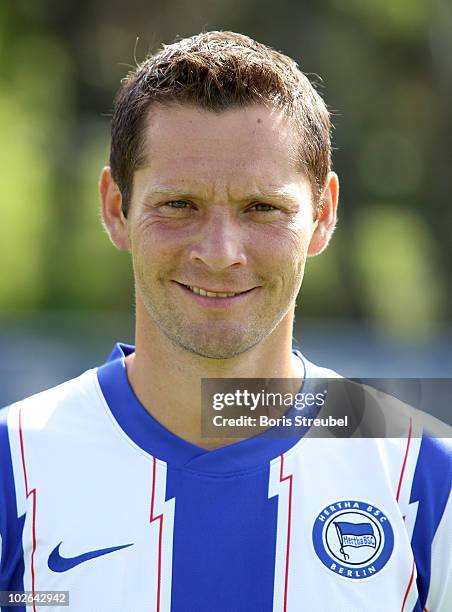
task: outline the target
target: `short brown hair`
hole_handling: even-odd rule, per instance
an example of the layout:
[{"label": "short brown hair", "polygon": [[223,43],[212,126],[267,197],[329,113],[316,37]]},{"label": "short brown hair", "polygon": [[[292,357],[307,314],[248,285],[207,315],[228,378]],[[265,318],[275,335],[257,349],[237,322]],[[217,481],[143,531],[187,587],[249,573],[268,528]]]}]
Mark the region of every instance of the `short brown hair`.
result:
[{"label": "short brown hair", "polygon": [[299,136],[299,150],[298,159],[312,186],[315,201],[317,201],[331,166],[330,116],[324,102],[311,83],[292,59],[244,35],[225,31],[210,31],[166,45],[151,55],[124,79],[115,100],[112,121],[110,163],[112,175],[122,194],[123,212],[127,216],[132,191],[134,171],[146,163],[143,138],[145,121],[152,103],[167,105],[174,103],[190,104],[215,112],[257,103],[282,109],[292,121]]}]

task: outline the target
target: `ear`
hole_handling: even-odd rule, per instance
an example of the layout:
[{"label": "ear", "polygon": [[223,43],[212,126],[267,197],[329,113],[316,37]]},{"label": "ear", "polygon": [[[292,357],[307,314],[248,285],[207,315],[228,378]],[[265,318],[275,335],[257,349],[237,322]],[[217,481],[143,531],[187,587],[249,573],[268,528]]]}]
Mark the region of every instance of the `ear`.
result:
[{"label": "ear", "polygon": [[308,249],[308,256],[314,256],[320,254],[328,245],[335,228],[337,217],[337,209],[339,193],[339,182],[338,177],[335,172],[330,172],[327,177],[323,193],[320,199],[317,216],[315,222],[315,226]]},{"label": "ear", "polygon": [[118,249],[128,251],[130,250],[130,242],[128,234],[127,222],[122,209],[122,196],[120,191],[111,174],[111,169],[107,166],[102,169],[99,181],[99,189],[102,205],[102,220],[112,242]]}]

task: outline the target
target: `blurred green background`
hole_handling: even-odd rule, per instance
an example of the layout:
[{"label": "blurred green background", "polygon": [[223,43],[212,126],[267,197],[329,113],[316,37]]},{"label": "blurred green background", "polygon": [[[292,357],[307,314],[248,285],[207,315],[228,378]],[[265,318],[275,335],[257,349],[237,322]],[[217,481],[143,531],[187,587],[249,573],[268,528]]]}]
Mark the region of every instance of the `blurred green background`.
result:
[{"label": "blurred green background", "polygon": [[[112,247],[99,223],[98,173],[108,158],[109,121],[114,93],[130,66],[162,43],[206,29],[230,29],[243,32],[292,56],[316,82],[334,116],[334,166],[341,179],[339,225],[329,249],[320,257],[310,260],[298,306],[296,336],[312,358],[324,358],[329,365],[354,375],[365,362],[379,375],[386,368],[404,375],[452,375],[451,320],[452,208],[450,202],[452,144],[452,3],[446,0],[267,0],[106,1],[3,0],[0,6],[0,197],[1,215],[0,342],[10,350],[0,360],[0,402],[21,396],[95,363],[115,339],[133,340],[133,296],[129,258]],[[385,346],[375,362],[376,346]]]}]

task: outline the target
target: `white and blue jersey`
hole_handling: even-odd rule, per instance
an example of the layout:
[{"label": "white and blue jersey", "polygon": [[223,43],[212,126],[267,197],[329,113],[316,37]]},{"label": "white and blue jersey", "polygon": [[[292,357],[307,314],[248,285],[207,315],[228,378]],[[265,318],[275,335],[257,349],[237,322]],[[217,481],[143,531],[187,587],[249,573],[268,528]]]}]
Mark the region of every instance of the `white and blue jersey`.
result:
[{"label": "white and blue jersey", "polygon": [[[128,383],[124,358],[134,348],[118,344],[108,363],[73,380],[0,411],[0,590],[30,591],[69,590],[71,612],[258,612],[339,611],[348,612],[415,611],[444,612],[452,610],[451,571],[451,538],[452,528],[450,444],[444,439],[416,434],[411,414],[406,412],[406,436],[399,438],[314,438],[307,434],[298,439],[257,436],[214,450],[205,450],[172,434],[155,420],[139,402]],[[306,378],[333,375],[303,359]]]}]

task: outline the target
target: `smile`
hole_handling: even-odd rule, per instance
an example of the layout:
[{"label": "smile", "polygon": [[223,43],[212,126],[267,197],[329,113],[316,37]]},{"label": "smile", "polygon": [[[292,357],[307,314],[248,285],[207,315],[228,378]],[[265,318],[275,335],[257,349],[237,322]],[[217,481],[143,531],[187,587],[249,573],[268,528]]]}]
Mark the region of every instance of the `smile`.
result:
[{"label": "smile", "polygon": [[230,301],[234,301],[243,297],[252,292],[255,288],[253,288],[241,291],[214,291],[206,289],[192,285],[184,284],[176,281],[178,285],[187,291],[202,298],[210,298],[212,301],[212,303],[218,303],[222,300],[224,300],[226,304]]},{"label": "smile", "polygon": [[197,294],[203,296],[214,298],[222,298],[233,297],[240,294],[237,292],[216,292],[205,290],[201,288],[194,286],[187,286],[192,292]]}]

